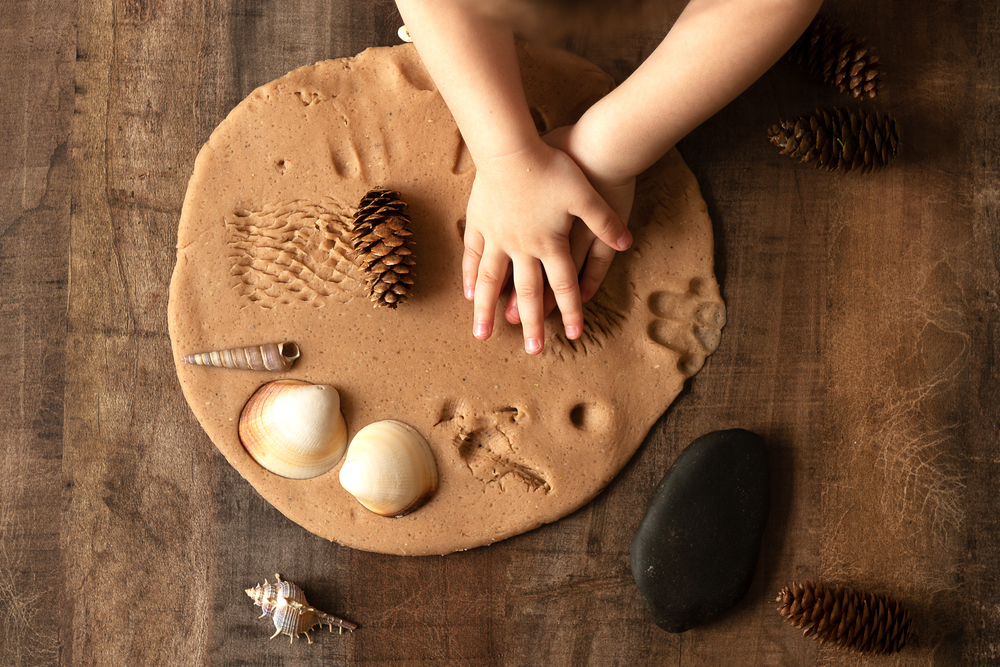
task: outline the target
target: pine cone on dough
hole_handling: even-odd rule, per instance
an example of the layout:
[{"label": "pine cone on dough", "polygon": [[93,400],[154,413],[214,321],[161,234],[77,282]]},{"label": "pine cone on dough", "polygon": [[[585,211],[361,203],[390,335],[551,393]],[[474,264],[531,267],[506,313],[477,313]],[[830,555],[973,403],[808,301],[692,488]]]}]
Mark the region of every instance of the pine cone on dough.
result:
[{"label": "pine cone on dough", "polygon": [[888,596],[840,586],[833,587],[808,581],[801,585],[794,583],[780,592],[775,600],[781,604],[776,610],[795,628],[804,628],[803,636],[815,636],[821,644],[830,643],[838,648],[873,654],[889,654],[903,649],[910,631],[910,611]]},{"label": "pine cone on dough", "polygon": [[410,247],[413,242],[408,240],[412,233],[409,228],[409,218],[406,212],[407,205],[397,192],[377,188],[368,192],[362,199],[353,219],[351,232],[358,264],[365,274],[369,298],[377,306],[387,306],[394,309],[409,298],[414,281],[411,269],[415,264]]},{"label": "pine cone on dough", "polygon": [[793,158],[798,158],[800,162],[815,162],[817,168],[847,172],[857,170],[863,173],[877,171],[889,164],[897,154],[899,142],[897,124],[893,118],[878,111],[835,109],[831,110],[817,110],[815,114],[782,121],[768,129],[769,141],[782,149],[780,154]]},{"label": "pine cone on dough", "polygon": [[856,98],[874,98],[883,84],[878,56],[873,53],[864,40],[856,39],[843,28],[827,17],[817,17],[788,52],[788,58],[825,82],[834,85],[842,92],[848,92]]}]

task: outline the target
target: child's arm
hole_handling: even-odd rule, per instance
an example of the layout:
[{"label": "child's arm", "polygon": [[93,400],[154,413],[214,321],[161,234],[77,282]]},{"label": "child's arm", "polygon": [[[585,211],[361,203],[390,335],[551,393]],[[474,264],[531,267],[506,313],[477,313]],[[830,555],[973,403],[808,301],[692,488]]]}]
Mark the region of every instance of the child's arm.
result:
[{"label": "child's arm", "polygon": [[663,41],[642,65],[617,88],[587,111],[565,139],[562,146],[592,180],[616,182],[639,174],[655,162],[681,138],[745,90],[785,53],[806,28],[822,4],[822,0],[691,0]]},{"label": "child's arm", "polygon": [[539,139],[525,101],[511,28],[472,12],[465,3],[452,0],[397,0],[398,7],[423,60],[455,118],[476,165],[477,173],[467,211],[463,284],[466,297],[474,299],[474,335],[483,340],[491,335],[498,298],[512,268],[526,350],[533,354],[541,350],[544,337],[543,270],[560,308],[567,337],[576,338],[582,331],[583,318],[576,266],[569,251],[569,234],[576,216],[609,246],[624,250],[632,240],[625,226],[592,187],[573,159]]}]

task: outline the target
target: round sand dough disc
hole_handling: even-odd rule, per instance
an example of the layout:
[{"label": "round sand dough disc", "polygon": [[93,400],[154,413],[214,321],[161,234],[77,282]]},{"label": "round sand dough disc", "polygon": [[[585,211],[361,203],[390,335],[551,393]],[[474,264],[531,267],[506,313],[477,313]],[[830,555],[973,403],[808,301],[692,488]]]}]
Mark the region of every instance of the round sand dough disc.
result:
[{"label": "round sand dough disc", "polygon": [[[695,179],[675,151],[639,179],[631,221],[634,247],[618,255],[598,295],[586,307],[584,334],[573,342],[562,336],[558,313],[546,322],[546,349],[537,357],[525,354],[520,329],[505,322],[500,304],[493,336],[483,343],[472,336],[472,306],[461,293],[464,214],[475,168],[451,116],[412,47],[405,44],[301,68],[254,91],[221,123],[197,157],[179,224],[177,262],[170,289],[169,328],[179,380],[192,411],[229,463],[283,514],[315,534],[358,549],[397,554],[440,554],[489,544],[561,518],[594,498],[629,460],[659,416],[717,346],[726,313],[714,275],[711,222]],[[386,518],[368,511],[339,485],[339,466],[311,480],[285,479],[263,469],[241,446],[237,426],[243,405],[261,384],[282,377],[336,387],[350,436],[374,421],[392,419],[411,425],[428,440],[439,470],[439,490],[423,507],[401,518]],[[416,264],[412,299],[396,309],[372,307],[346,231],[362,195],[378,186],[399,192],[409,206]],[[586,60],[552,48],[520,47],[522,73],[532,114],[542,132],[575,121],[584,110],[612,88],[612,79]],[[263,343],[296,341],[302,354],[290,371],[277,373],[213,368],[182,363],[182,355]]]}]

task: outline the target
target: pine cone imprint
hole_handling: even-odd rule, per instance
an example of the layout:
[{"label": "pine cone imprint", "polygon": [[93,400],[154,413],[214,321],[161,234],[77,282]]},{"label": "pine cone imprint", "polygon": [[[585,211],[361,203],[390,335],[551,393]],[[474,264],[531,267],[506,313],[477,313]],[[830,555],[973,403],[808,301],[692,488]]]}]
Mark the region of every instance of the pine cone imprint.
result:
[{"label": "pine cone imprint", "polygon": [[891,117],[878,111],[835,109],[831,110],[817,110],[815,114],[782,121],[768,129],[768,139],[781,149],[780,154],[793,158],[798,158],[800,162],[815,162],[817,168],[847,172],[857,170],[863,173],[872,173],[888,165],[897,156],[899,141],[897,124]]},{"label": "pine cone imprint", "polygon": [[874,98],[883,84],[878,56],[874,55],[864,40],[856,39],[842,27],[825,17],[817,17],[788,52],[788,58],[825,82],[834,85],[842,92],[848,92],[856,98]]},{"label": "pine cone imprint", "polygon": [[814,636],[821,644],[830,643],[838,648],[873,654],[891,654],[904,648],[910,631],[910,612],[898,602],[887,596],[839,586],[832,588],[823,584],[806,581],[802,586],[794,583],[780,592],[775,600],[781,604],[776,611],[794,627],[804,629],[803,636]]},{"label": "pine cone imprint", "polygon": [[369,299],[377,306],[387,306],[394,309],[409,298],[414,281],[411,269],[415,264],[411,249],[409,218],[405,211],[407,206],[397,192],[377,188],[370,191],[362,198],[352,222],[352,236],[358,264],[365,273]]}]

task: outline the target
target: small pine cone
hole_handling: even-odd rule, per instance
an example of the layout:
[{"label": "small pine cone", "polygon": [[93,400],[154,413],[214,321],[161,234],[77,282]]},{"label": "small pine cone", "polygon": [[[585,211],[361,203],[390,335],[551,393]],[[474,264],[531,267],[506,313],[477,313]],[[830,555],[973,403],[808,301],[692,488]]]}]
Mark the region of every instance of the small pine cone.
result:
[{"label": "small pine cone", "polygon": [[409,218],[405,211],[407,206],[397,192],[376,188],[363,197],[354,216],[351,229],[356,257],[361,269],[365,272],[369,298],[377,306],[387,306],[394,309],[409,298],[413,281],[412,268],[415,264],[410,247],[413,242],[408,240],[412,233],[409,229]]},{"label": "small pine cone", "polygon": [[864,40],[856,39],[842,27],[825,17],[817,17],[788,52],[789,59],[820,78],[823,82],[834,85],[842,92],[848,92],[856,98],[874,98],[883,84],[878,56],[874,55]]},{"label": "small pine cone", "polygon": [[823,584],[806,581],[802,586],[795,583],[780,592],[776,599],[780,604],[777,610],[793,627],[804,628],[803,636],[813,635],[822,644],[829,642],[838,648],[873,654],[889,654],[903,649],[910,631],[910,618],[908,610],[890,597],[839,586],[832,588]]},{"label": "small pine cone", "polygon": [[782,149],[780,154],[806,162],[815,161],[816,167],[845,172],[856,170],[865,173],[877,171],[890,163],[897,154],[899,142],[897,126],[893,118],[878,111],[835,109],[831,110],[817,110],[815,114],[788,120],[781,120],[780,124],[771,126],[768,131],[769,141]]}]

